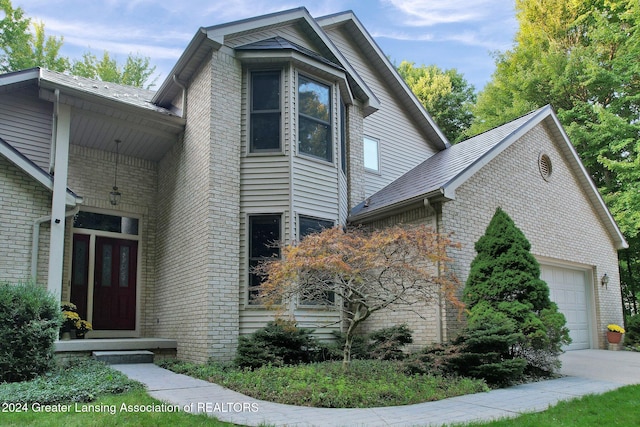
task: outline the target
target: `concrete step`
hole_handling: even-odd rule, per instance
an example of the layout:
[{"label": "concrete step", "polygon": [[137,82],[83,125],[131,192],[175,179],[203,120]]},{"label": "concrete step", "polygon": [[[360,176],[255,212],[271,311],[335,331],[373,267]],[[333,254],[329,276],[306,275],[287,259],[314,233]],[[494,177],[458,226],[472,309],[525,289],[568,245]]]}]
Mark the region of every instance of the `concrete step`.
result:
[{"label": "concrete step", "polygon": [[148,363],[153,363],[154,357],[154,353],[150,351],[142,350],[136,351],[93,351],[91,356],[95,359],[110,364],[125,364]]}]

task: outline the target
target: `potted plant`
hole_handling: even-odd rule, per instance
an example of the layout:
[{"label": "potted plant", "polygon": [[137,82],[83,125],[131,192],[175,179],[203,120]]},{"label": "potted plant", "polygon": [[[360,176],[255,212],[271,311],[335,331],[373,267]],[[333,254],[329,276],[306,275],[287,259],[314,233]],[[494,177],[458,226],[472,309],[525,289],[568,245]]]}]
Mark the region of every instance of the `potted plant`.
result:
[{"label": "potted plant", "polygon": [[76,321],[75,325],[76,329],[76,338],[80,339],[84,339],[86,333],[92,330],[92,326],[91,323],[86,320],[81,319],[77,321]]},{"label": "potted plant", "polygon": [[612,344],[617,344],[621,342],[622,336],[625,332],[624,328],[616,324],[609,324],[607,327],[607,336],[608,342]]},{"label": "potted plant", "polygon": [[72,336],[79,338],[84,338],[84,336],[88,331],[92,330],[92,325],[88,321],[81,319],[80,315],[77,312],[77,306],[70,302],[62,302],[61,307],[63,319],[63,322],[60,328],[60,339],[65,340],[71,339]]}]

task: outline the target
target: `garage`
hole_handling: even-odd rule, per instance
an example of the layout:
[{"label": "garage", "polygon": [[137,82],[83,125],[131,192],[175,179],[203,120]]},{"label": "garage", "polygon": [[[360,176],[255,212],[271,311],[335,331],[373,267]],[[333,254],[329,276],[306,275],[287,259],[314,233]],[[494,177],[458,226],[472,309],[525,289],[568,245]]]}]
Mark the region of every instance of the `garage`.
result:
[{"label": "garage", "polygon": [[590,295],[588,284],[589,271],[561,266],[541,265],[541,277],[548,285],[550,289],[550,298],[557,304],[559,309],[565,315],[572,342],[565,350],[575,350],[591,348]]}]

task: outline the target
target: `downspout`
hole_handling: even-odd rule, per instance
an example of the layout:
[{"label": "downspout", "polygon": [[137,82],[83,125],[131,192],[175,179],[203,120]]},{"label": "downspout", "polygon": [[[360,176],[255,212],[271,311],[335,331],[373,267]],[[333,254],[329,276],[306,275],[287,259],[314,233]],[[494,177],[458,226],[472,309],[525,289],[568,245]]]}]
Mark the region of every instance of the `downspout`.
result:
[{"label": "downspout", "polygon": [[178,87],[182,89],[182,118],[186,118],[187,108],[187,93],[186,86],[184,83],[180,82],[175,73],[172,77],[172,78],[174,82]]},{"label": "downspout", "polygon": [[55,99],[54,101],[54,105],[52,123],[52,136],[51,141],[50,160],[49,173],[53,175],[55,172],[55,152],[57,140],[57,122],[59,101],[60,97],[60,93],[59,89],[55,89],[54,94]]},{"label": "downspout", "polygon": [[[31,277],[34,284],[37,283],[37,268],[39,249],[39,245],[40,227],[42,223],[46,222],[51,221],[51,215],[47,215],[36,219],[33,225],[32,241],[31,264]],[[65,218],[67,218],[76,215],[79,211],[80,207],[76,206],[73,210],[65,212]]]}]

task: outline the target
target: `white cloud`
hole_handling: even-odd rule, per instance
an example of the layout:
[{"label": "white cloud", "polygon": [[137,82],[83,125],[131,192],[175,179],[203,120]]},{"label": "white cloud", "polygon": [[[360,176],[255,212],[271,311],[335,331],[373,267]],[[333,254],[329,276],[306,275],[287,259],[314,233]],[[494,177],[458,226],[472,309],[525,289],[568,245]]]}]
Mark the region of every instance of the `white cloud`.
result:
[{"label": "white cloud", "polygon": [[422,0],[381,0],[397,9],[410,18],[404,24],[411,26],[432,26],[440,24],[447,24],[477,21],[484,19],[491,14],[491,9],[504,8],[504,0],[432,0],[428,1]]}]

